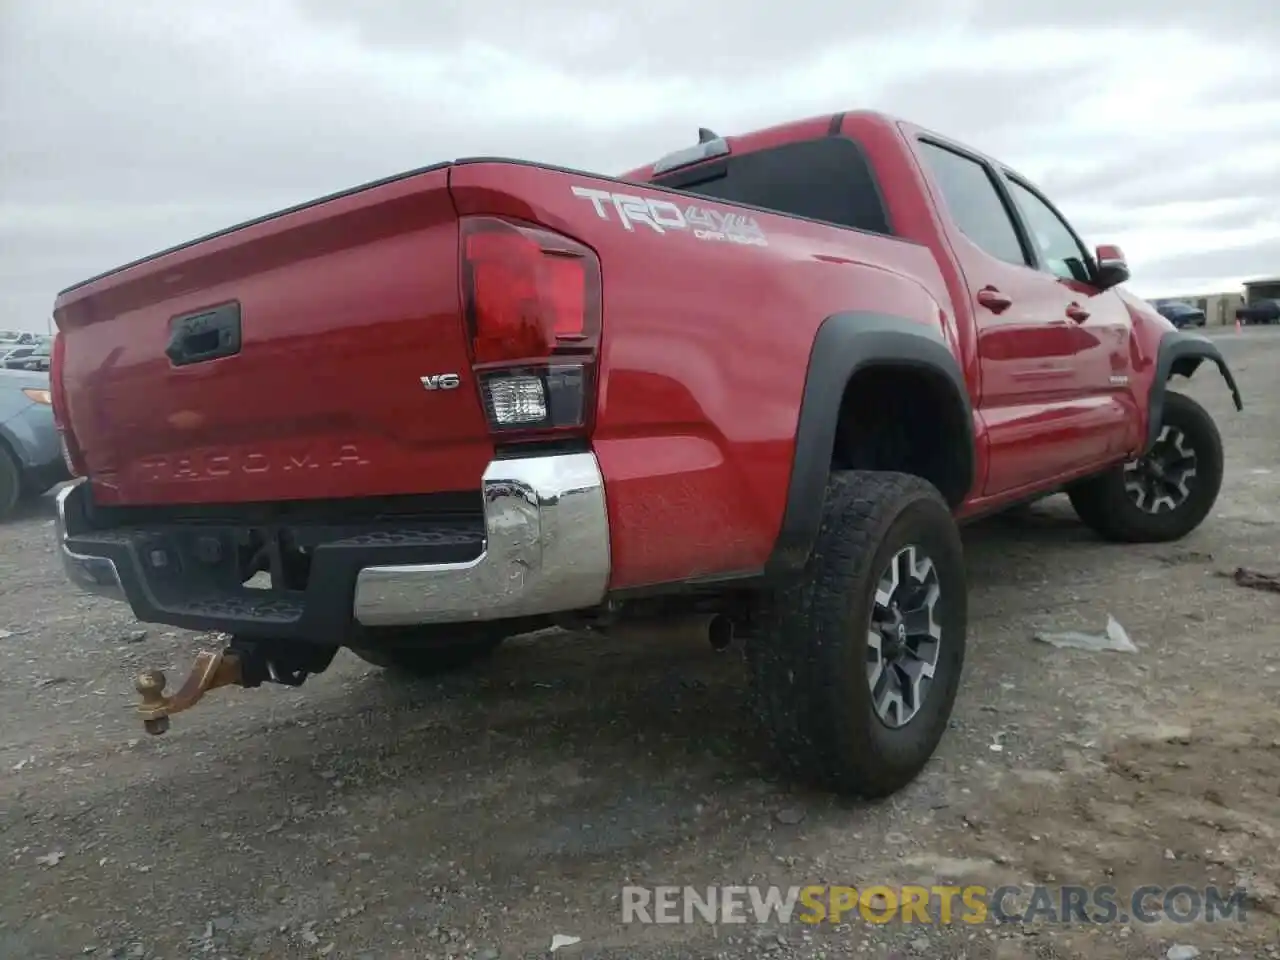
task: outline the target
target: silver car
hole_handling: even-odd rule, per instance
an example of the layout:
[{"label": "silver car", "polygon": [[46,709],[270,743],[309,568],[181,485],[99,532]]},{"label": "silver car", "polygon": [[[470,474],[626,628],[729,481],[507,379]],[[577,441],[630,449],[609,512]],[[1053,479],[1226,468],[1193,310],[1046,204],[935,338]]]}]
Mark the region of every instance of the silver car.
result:
[{"label": "silver car", "polygon": [[61,452],[61,444],[53,421],[48,374],[41,372],[0,369],[0,519],[9,515],[22,497],[39,495],[69,477]]}]

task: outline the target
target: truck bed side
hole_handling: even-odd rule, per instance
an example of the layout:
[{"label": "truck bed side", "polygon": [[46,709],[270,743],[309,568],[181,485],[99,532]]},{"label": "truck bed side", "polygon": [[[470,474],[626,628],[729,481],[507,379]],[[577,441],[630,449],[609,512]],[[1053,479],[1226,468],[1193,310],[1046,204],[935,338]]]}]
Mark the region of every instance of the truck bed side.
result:
[{"label": "truck bed side", "polygon": [[598,406],[592,443],[605,477],[610,520],[614,589],[760,571],[779,536],[795,450],[797,421],[816,334],[825,317],[848,311],[886,312],[917,320],[950,338],[948,294],[933,253],[921,244],[690,196],[665,189],[543,167],[474,161],[455,166],[449,184],[460,214],[495,213],[532,220],[581,239],[599,253],[604,271],[604,326]]},{"label": "truck bed side", "polygon": [[[459,219],[494,216],[547,228],[594,249],[601,265],[603,304],[594,416],[588,441],[604,475],[610,530],[612,590],[760,572],[780,538],[797,446],[797,428],[818,329],[832,315],[863,312],[920,325],[961,356],[948,282],[927,239],[929,210],[910,185],[890,185],[889,207],[899,236],[887,236],[611,178],[513,161],[480,159],[431,168],[269,217],[147,259],[62,293],[55,312],[65,349],[62,371],[67,412],[90,469],[97,502],[145,507],[352,500],[442,492],[477,492],[487,464],[503,454],[487,427],[469,350],[459,284]],[[186,367],[166,358],[175,320],[216,310],[237,303],[246,320],[238,354]],[[870,138],[870,152],[900,159],[904,148],[883,131]],[[463,389],[424,391],[422,378],[457,373]]]}]

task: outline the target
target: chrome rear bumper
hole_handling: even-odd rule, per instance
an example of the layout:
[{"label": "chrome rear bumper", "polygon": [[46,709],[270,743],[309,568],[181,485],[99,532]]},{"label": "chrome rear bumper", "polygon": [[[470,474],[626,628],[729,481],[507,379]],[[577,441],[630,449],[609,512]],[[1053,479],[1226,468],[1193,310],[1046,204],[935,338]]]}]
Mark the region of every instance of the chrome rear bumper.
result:
[{"label": "chrome rear bumper", "polygon": [[[357,625],[370,627],[452,623],[525,617],[590,608],[604,600],[610,574],[610,542],[603,479],[593,453],[494,460],[482,477],[484,541],[474,558],[441,563],[430,558],[439,547],[422,546],[424,563],[377,563],[389,547],[374,537],[345,539],[317,549],[307,590],[294,592],[285,606],[267,604],[266,590],[214,599],[202,597],[199,605],[160,600],[147,579],[136,530],[113,534],[86,529],[84,503],[90,490],[83,480],[74,481],[57,494],[56,545],[69,580],[89,592],[129,603],[139,619],[201,629],[242,630],[319,640]],[[335,605],[334,590],[345,591],[348,603]],[[349,614],[345,624],[333,624],[344,609]],[[322,608],[337,616],[319,616]],[[392,544],[401,556],[406,548]]]},{"label": "chrome rear bumper", "polygon": [[64,571],[70,580],[85,591],[127,603],[127,598],[115,563],[110,557],[90,555],[78,552],[69,545],[69,516],[74,502],[87,495],[85,478],[76,478],[56,494],[55,532],[57,547]]},{"label": "chrome rear bumper", "polygon": [[594,454],[580,454],[495,461],[487,469],[482,480],[486,540],[483,554],[468,563],[366,567],[357,576],[353,612],[358,623],[371,626],[503,619],[582,609],[599,603],[604,597],[610,573],[610,547],[603,481]]}]

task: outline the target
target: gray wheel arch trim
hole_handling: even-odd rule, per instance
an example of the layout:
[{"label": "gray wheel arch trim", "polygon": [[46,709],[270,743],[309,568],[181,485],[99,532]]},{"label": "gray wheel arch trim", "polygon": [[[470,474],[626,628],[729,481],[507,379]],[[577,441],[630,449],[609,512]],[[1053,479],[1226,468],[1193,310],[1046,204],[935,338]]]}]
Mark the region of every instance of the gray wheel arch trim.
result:
[{"label": "gray wheel arch trim", "polygon": [[905,317],[853,310],[828,316],[821,324],[813,342],[797,424],[795,449],[782,524],[765,572],[768,576],[798,573],[805,566],[817,536],[835,442],[841,400],[845,388],[856,373],[873,368],[903,368],[926,371],[939,379],[962,411],[966,439],[963,448],[966,494],[973,487],[976,458],[971,402],[961,367],[937,327]]},{"label": "gray wheel arch trim", "polygon": [[1205,359],[1212,360],[1217,366],[1231,392],[1236,409],[1243,410],[1242,398],[1236,382],[1218,346],[1205,335],[1181,330],[1171,330],[1163,335],[1158,346],[1155,372],[1149,393],[1147,434],[1143,452],[1150,450],[1158,438],[1161,425],[1164,401],[1170,378],[1176,374],[1190,378]]}]

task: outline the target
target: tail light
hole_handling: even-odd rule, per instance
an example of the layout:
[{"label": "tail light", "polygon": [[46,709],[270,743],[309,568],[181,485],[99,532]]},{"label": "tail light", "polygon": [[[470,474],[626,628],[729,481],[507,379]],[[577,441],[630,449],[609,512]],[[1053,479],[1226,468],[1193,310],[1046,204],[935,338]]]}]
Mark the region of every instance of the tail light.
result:
[{"label": "tail light", "polygon": [[65,342],[62,332],[55,333],[50,360],[50,383],[53,414],[55,425],[59,435],[63,459],[72,476],[88,476],[83,454],[79,447],[71,428],[66,405],[65,388],[63,377],[65,358]]},{"label": "tail light", "polygon": [[490,217],[464,217],[461,222],[463,296],[473,361],[491,431],[505,435],[580,433],[588,429],[593,407],[597,359],[602,319],[600,262],[591,248],[543,228]]}]

